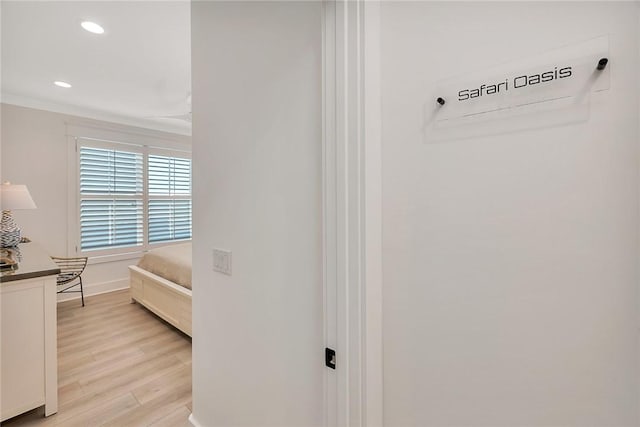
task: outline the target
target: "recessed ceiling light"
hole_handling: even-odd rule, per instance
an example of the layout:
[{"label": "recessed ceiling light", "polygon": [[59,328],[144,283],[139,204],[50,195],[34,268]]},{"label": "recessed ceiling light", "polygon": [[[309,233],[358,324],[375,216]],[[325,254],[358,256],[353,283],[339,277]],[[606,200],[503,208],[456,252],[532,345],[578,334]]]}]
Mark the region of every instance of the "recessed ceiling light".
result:
[{"label": "recessed ceiling light", "polygon": [[103,34],[104,32],[104,28],[99,25],[93,22],[89,21],[85,21],[81,23],[81,25],[85,30],[95,34]]},{"label": "recessed ceiling light", "polygon": [[64,88],[71,88],[72,86],[72,85],[66,82],[62,81],[56,81],[53,83],[57,86]]}]

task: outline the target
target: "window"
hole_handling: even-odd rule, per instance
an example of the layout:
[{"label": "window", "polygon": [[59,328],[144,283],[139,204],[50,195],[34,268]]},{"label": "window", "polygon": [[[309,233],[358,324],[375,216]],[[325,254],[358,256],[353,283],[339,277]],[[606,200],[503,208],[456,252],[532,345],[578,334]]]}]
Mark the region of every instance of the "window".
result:
[{"label": "window", "polygon": [[87,254],[100,255],[139,251],[147,249],[150,245],[190,239],[192,234],[191,171],[191,160],[188,153],[124,144],[119,144],[83,139],[79,139],[77,143],[79,162],[79,243],[78,252]]},{"label": "window", "polygon": [[80,150],[80,220],[81,236],[80,243],[82,251],[127,246],[139,246],[143,244],[143,158],[141,153],[89,147],[82,146]]},{"label": "window", "polygon": [[191,239],[191,159],[153,155],[149,155],[148,159],[149,227],[149,243],[164,242],[179,239]]}]

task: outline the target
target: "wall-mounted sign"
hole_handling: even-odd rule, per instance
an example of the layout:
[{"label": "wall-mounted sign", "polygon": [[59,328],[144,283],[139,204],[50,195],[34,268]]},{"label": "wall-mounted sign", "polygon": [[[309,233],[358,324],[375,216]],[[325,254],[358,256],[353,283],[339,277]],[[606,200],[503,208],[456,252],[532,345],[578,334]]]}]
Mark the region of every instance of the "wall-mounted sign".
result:
[{"label": "wall-mounted sign", "polygon": [[[526,119],[512,120],[517,117],[564,109],[564,116],[553,115],[551,122],[556,125],[559,120],[575,121],[577,117],[585,118],[585,108],[591,92],[609,89],[608,38],[605,36],[569,46],[529,58],[509,63],[456,78],[442,81],[435,85],[431,98],[426,101],[430,112],[427,129],[438,139],[448,139],[462,133],[490,133],[513,130],[531,125]],[[500,124],[493,123],[485,132],[480,125],[489,121],[504,121]],[[539,119],[534,125],[540,126]],[[458,131],[453,128],[465,128]]]}]

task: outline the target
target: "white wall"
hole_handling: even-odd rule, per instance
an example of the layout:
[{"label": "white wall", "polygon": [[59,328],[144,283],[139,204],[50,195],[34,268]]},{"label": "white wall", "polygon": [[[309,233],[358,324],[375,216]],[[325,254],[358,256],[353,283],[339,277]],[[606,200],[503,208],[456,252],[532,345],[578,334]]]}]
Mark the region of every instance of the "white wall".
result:
[{"label": "white wall", "polygon": [[[190,143],[190,137],[169,134],[78,117],[6,104],[1,104],[1,117],[2,123],[0,148],[2,181],[10,181],[17,184],[26,184],[37,206],[36,210],[14,211],[14,216],[24,235],[43,246],[50,255],[73,256],[68,250],[68,241],[72,236],[68,226],[68,217],[71,213],[68,201],[69,191],[75,191],[75,188],[69,188],[68,172],[69,151],[67,135],[67,125],[89,127],[124,133],[143,133],[173,140],[188,147]],[[89,265],[83,276],[86,295],[128,286],[128,265],[135,263],[137,259],[123,260]],[[78,294],[59,295],[59,299],[75,298]]]},{"label": "white wall", "polygon": [[[192,2],[194,220],[193,303],[194,341],[193,422],[203,426],[308,426],[323,424],[322,374],[323,370],[321,226],[321,4],[316,2]],[[212,271],[212,247],[232,250],[233,276],[226,276]]]},{"label": "white wall", "polygon": [[[395,426],[639,425],[638,362],[638,263],[639,189],[638,172],[638,11],[635,3],[593,2],[503,2],[489,3],[383,2],[381,23],[382,59],[384,340],[384,425]],[[605,34],[610,34],[611,90],[592,94],[589,119],[581,123],[437,143],[425,143],[422,132],[424,111],[434,101],[426,96],[438,80],[522,58]]]}]

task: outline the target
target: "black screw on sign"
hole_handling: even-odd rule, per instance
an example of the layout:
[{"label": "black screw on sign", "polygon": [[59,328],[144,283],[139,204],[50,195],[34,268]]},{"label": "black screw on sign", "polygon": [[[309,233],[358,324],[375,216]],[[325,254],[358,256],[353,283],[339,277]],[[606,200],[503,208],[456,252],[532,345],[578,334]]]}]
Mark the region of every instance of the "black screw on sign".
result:
[{"label": "black screw on sign", "polygon": [[605,69],[608,63],[608,58],[602,58],[598,61],[597,70],[601,71]]}]

